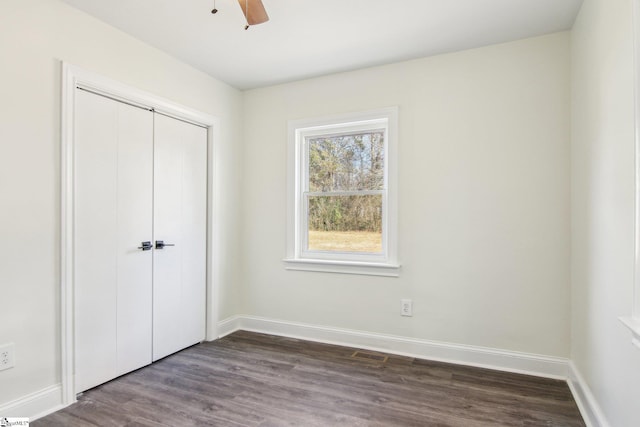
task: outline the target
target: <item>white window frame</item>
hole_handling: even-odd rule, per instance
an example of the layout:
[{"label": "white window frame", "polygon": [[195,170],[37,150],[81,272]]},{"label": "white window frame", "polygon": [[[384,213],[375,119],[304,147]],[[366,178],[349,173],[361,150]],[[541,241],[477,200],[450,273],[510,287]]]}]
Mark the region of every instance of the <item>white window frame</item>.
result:
[{"label": "white window frame", "polygon": [[[287,229],[287,254],[284,260],[286,270],[297,270],[398,277],[400,268],[397,258],[397,129],[398,107],[388,107],[383,109],[318,118],[288,121]],[[382,253],[372,254],[307,250],[307,210],[305,206],[308,181],[308,139],[318,136],[336,135],[377,130],[384,129],[385,133],[384,150],[384,189],[368,191],[364,194],[381,194],[383,199]],[[364,192],[341,192],[342,195],[358,195]]]},{"label": "white window frame", "polygon": [[640,348],[640,77],[638,74],[640,71],[640,0],[633,0],[633,7],[634,50],[634,87],[635,109],[634,113],[635,123],[635,227],[634,231],[635,237],[635,258],[633,292],[633,301],[631,309],[631,316],[620,317],[621,322],[631,330],[632,334],[632,342],[636,347]]}]

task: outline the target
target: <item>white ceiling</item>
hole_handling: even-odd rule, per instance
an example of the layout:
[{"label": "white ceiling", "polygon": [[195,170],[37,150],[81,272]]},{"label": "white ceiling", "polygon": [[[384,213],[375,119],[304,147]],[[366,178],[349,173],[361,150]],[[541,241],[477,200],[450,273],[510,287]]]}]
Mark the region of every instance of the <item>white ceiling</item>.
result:
[{"label": "white ceiling", "polygon": [[271,19],[244,32],[245,21],[237,0],[215,0],[219,13],[212,15],[213,0],[62,0],[133,36],[239,89],[253,88],[315,76],[510,41],[570,29],[583,0],[262,0]]}]

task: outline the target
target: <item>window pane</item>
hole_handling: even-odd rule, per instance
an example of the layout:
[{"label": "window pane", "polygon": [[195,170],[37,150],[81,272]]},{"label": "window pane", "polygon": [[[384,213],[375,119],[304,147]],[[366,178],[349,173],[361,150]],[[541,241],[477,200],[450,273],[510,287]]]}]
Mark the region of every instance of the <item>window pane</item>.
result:
[{"label": "window pane", "polygon": [[309,191],[314,192],[365,190],[381,190],[384,186],[384,130],[361,133],[316,137],[308,139],[309,173]]},{"label": "window pane", "polygon": [[382,253],[382,195],[364,195],[362,196],[308,196],[308,250],[344,252],[377,253]]}]

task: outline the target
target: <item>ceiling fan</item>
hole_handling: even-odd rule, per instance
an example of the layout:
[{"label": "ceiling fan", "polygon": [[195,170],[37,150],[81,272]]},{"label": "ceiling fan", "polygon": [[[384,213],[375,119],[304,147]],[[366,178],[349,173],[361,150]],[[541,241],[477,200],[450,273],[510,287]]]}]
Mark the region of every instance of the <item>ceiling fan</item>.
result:
[{"label": "ceiling fan", "polygon": [[[251,25],[255,25],[263,23],[269,20],[269,18],[262,2],[262,0],[237,0],[245,16],[246,20],[245,30],[247,30]],[[211,13],[214,14],[218,12],[218,10],[215,5],[215,0],[214,1],[214,7]]]}]

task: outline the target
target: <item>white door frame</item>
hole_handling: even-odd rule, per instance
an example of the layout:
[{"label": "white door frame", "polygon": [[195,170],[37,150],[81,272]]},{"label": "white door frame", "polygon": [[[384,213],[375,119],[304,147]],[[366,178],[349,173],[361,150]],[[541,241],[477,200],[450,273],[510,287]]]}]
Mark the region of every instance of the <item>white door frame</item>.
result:
[{"label": "white door frame", "polygon": [[218,221],[220,204],[216,199],[220,182],[216,178],[218,157],[216,154],[221,135],[219,118],[199,112],[162,98],[126,85],[62,61],[61,149],[61,232],[60,281],[61,327],[60,334],[62,403],[66,406],[76,402],[74,374],[74,245],[74,151],[75,91],[79,87],[119,100],[202,126],[207,128],[207,279],[206,340],[218,339],[218,288],[220,267],[217,265],[219,245],[218,239],[220,226]]}]

